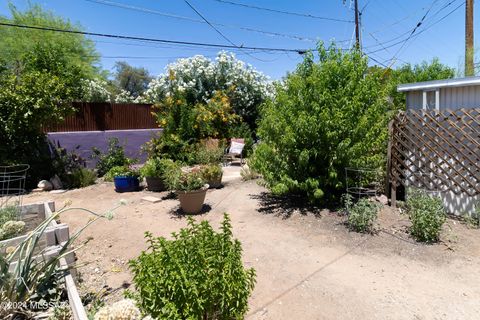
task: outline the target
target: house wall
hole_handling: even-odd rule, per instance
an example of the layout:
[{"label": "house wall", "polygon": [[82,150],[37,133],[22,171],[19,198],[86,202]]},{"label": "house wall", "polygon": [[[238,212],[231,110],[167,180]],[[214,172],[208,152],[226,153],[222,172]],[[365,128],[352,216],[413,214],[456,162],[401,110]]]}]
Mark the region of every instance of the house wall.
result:
[{"label": "house wall", "polygon": [[[444,109],[454,110],[462,108],[476,108],[480,107],[480,86],[465,86],[463,87],[458,87],[440,88],[440,110],[446,110]],[[406,93],[406,101],[407,109],[422,109],[423,103],[423,91],[411,91]]]},{"label": "house wall", "polygon": [[92,148],[95,147],[103,151],[107,149],[108,140],[114,137],[118,138],[120,144],[124,146],[125,152],[128,157],[139,159],[142,164],[146,159],[146,155],[141,152],[141,147],[148,141],[161,134],[162,129],[136,129],[134,130],[119,130],[97,131],[56,132],[51,132],[47,134],[50,141],[69,151],[73,151],[83,158],[87,161],[87,167],[93,168],[97,164],[95,160],[91,159],[92,152]]}]

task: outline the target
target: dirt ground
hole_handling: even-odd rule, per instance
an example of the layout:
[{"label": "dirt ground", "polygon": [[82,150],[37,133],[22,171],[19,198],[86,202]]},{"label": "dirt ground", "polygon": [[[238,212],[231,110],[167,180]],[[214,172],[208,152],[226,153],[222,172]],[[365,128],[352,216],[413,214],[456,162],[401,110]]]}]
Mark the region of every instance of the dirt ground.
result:
[{"label": "dirt ground", "polygon": [[[250,310],[246,319],[478,319],[480,314],[480,232],[450,218],[442,235],[442,242],[434,245],[417,244],[407,234],[408,219],[397,211],[387,207],[381,211],[376,235],[362,235],[346,230],[341,216],[327,210],[317,210],[272,197],[254,181],[244,182],[234,179],[223,188],[209,191],[206,200],[211,209],[196,218],[207,219],[217,227],[225,211],[231,215],[235,236],[242,241],[245,264],[257,270],[257,284],[250,300]],[[103,213],[117,205],[121,198],[129,203],[117,209],[113,220],[99,220],[85,231],[81,239],[94,238],[78,254],[79,263],[91,262],[81,269],[82,279],[81,292],[99,291],[106,285],[115,291],[108,299],[119,299],[123,287],[130,284],[131,278],[127,265],[129,259],[135,258],[145,248],[144,231],[150,231],[155,235],[166,236],[186,225],[186,218],[177,215],[178,200],[167,199],[155,204],[140,200],[147,195],[165,197],[166,193],[155,194],[145,191],[134,193],[116,194],[111,183],[102,183],[90,187],[59,194],[44,193],[27,195],[23,201],[28,204],[52,198],[59,209],[65,201],[71,200],[71,207],[82,207]],[[72,232],[85,224],[89,218],[87,214],[73,211],[62,215],[61,220],[69,224]]]}]

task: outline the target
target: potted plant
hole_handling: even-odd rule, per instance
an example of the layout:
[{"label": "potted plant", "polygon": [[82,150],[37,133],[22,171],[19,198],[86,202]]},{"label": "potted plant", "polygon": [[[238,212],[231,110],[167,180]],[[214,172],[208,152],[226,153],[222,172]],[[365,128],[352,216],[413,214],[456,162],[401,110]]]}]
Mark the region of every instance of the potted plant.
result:
[{"label": "potted plant", "polygon": [[113,177],[115,187],[115,191],[120,193],[125,192],[139,191],[139,175],[137,171],[127,166],[117,166],[110,169],[107,175]]},{"label": "potted plant", "polygon": [[192,214],[200,212],[203,206],[205,199],[207,190],[209,186],[204,179],[200,171],[197,170],[183,171],[178,164],[170,167],[165,171],[164,178],[166,183],[170,190],[175,190],[180,202],[180,207],[185,213]]},{"label": "potted plant", "polygon": [[173,165],[173,160],[168,159],[150,158],[144,165],[140,170],[141,175],[145,178],[147,185],[148,190],[158,192],[167,190],[165,185],[163,176],[166,168]]},{"label": "potted plant", "polygon": [[223,173],[222,167],[218,164],[210,164],[201,167],[201,172],[202,176],[206,181],[209,184],[210,188],[218,188],[222,185],[221,184]]}]

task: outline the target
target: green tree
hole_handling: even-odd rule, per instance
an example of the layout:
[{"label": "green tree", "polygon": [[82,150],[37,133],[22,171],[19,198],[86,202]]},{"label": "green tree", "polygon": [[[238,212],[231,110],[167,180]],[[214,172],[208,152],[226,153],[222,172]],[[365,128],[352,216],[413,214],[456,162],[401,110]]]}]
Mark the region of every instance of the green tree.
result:
[{"label": "green tree", "polygon": [[[75,34],[65,33],[9,27],[0,27],[0,48],[2,64],[8,68],[21,68],[22,56],[27,52],[32,52],[37,44],[41,43],[46,46],[53,46],[61,48],[70,64],[79,68],[87,77],[92,78],[99,75],[101,71],[98,65],[100,56],[97,52],[93,41],[80,34]],[[0,16],[0,21],[15,24],[48,27],[67,30],[74,30],[81,31],[82,29],[80,25],[72,23],[68,20],[55,15],[51,12],[43,10],[39,5],[32,5],[24,12],[19,11],[13,4],[9,4],[10,14],[11,17]]]},{"label": "green tree", "polygon": [[45,136],[42,132],[43,127],[61,120],[72,111],[71,102],[79,96],[80,92],[79,87],[74,85],[83,75],[80,69],[67,63],[61,48],[54,46],[37,44],[29,53],[23,55],[19,61],[23,67],[19,74],[10,69],[6,69],[0,73],[0,123],[0,135],[2,143],[0,145],[0,164],[27,163],[32,166],[30,181],[34,181],[41,178],[49,178],[53,173]]},{"label": "green tree", "polygon": [[397,85],[405,83],[410,83],[426,81],[437,80],[453,78],[455,75],[455,69],[441,63],[438,58],[434,58],[431,62],[423,61],[422,63],[414,65],[409,64],[405,64],[395,70],[391,70],[386,74],[388,75],[387,79],[389,90],[389,95],[390,95],[394,110],[404,110],[406,105],[406,95],[397,91]]},{"label": "green tree", "polygon": [[115,65],[116,72],[115,73],[115,84],[120,90],[124,90],[130,94],[133,98],[137,98],[138,96],[142,95],[147,88],[149,83],[152,79],[148,71],[144,68],[131,66],[126,62],[122,61],[118,61]]},{"label": "green tree", "polygon": [[389,117],[386,106],[385,90],[378,72],[368,72],[367,58],[358,51],[345,52],[332,45],[327,49],[321,43],[318,48],[319,61],[315,62],[313,54],[307,54],[303,62],[298,65],[296,71],[288,75],[276,89],[277,95],[274,101],[266,103],[263,108],[258,133],[262,141],[255,150],[251,164],[253,168],[262,174],[268,187],[276,194],[295,193],[305,195],[312,200],[321,199],[325,193],[334,194],[343,189],[345,180],[344,169],[349,166],[356,167],[382,168],[385,161],[387,134],[387,125]]}]

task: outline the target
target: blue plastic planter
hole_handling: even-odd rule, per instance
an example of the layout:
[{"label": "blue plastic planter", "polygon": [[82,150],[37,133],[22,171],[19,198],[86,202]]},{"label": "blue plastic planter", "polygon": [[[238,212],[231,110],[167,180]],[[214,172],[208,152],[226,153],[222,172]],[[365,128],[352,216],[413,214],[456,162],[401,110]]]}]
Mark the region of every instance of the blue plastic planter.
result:
[{"label": "blue plastic planter", "polygon": [[129,192],[138,191],[139,189],[139,181],[138,177],[126,176],[115,176],[114,179],[115,191],[120,193],[125,192]]}]

